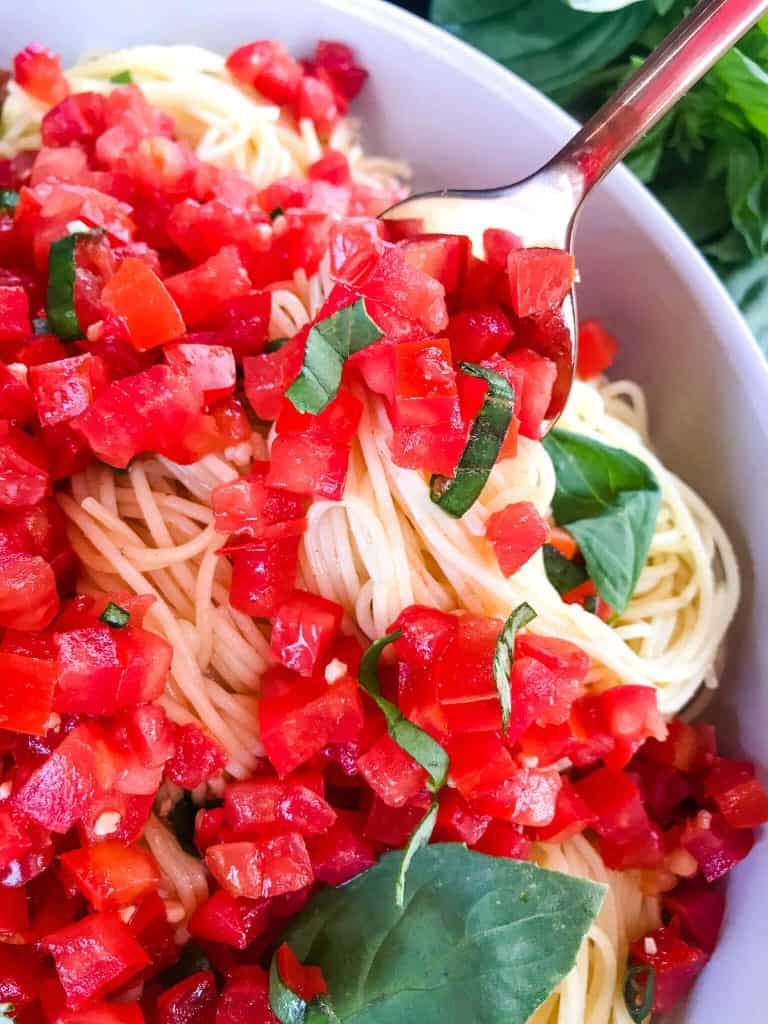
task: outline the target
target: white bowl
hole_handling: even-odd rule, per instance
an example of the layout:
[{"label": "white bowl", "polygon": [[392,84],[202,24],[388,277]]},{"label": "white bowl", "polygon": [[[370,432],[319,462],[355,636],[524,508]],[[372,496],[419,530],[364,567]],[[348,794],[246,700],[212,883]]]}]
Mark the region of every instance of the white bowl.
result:
[{"label": "white bowl", "polygon": [[[693,245],[634,177],[622,168],[613,172],[590,201],[580,226],[577,257],[582,277],[581,312],[599,315],[623,340],[619,372],[635,377],[648,391],[654,436],[663,458],[710,501],[736,543],[745,577],[745,597],[730,637],[728,665],[716,714],[725,746],[768,766],[768,649],[760,640],[768,616],[768,488],[765,475],[768,446],[768,370],[738,311]],[[378,0],[183,0],[106,0],[26,0],[4,19],[0,65],[30,40],[39,39],[58,49],[69,63],[85,50],[143,43],[196,43],[223,51],[257,37],[280,37],[295,54],[309,53],[317,38],[340,38],[352,44],[372,75],[356,111],[363,116],[368,149],[408,158],[415,169],[417,187],[502,185],[534,169],[567,138],[575,123],[531,87],[489,59],[419,19]],[[714,957],[697,984],[682,1018],[687,1024],[757,1024],[766,1019],[764,981],[768,928],[765,894],[768,884],[768,838],[764,835],[751,855],[732,875],[723,936]]]}]

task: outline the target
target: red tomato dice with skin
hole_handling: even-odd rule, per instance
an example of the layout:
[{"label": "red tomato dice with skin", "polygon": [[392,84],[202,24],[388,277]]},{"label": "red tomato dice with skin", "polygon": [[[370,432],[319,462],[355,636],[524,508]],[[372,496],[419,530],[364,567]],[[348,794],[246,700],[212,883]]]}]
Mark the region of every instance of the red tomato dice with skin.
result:
[{"label": "red tomato dice with skin", "polygon": [[539,827],[537,833],[538,839],[545,842],[551,841],[560,843],[594,825],[596,816],[587,803],[581,798],[571,782],[567,778],[563,778],[561,786],[557,794],[553,819],[546,825]]},{"label": "red tomato dice with skin", "polygon": [[206,852],[206,864],[218,883],[236,898],[265,899],[300,890],[311,884],[313,877],[311,865],[304,840],[298,833],[293,832],[257,841],[219,844],[208,848]]},{"label": "red tomato dice with skin", "polygon": [[658,709],[655,688],[642,686],[618,686],[594,695],[586,695],[576,700],[571,708],[570,723],[573,736],[588,747],[594,746],[594,752],[610,769],[619,770],[627,764],[635,752],[647,738],[652,736],[661,742],[666,735],[666,727],[662,716]]},{"label": "red tomato dice with skin", "polygon": [[192,937],[206,941],[220,943],[236,949],[244,950],[260,935],[266,932],[271,922],[270,901],[237,899],[224,889],[217,889],[209,898],[196,909],[189,922],[188,929]]},{"label": "red tomato dice with skin", "polygon": [[0,363],[0,419],[14,420],[23,425],[29,424],[35,417],[36,411],[34,398],[26,377],[11,370],[4,363]]},{"label": "red tomato dice with skin", "polygon": [[173,782],[185,789],[194,789],[222,770],[226,764],[227,758],[225,751],[215,740],[193,723],[175,727],[175,751],[166,766],[166,773]]},{"label": "red tomato dice with skin", "polygon": [[113,633],[109,626],[100,623],[89,627],[55,634],[54,640],[57,652],[57,687],[54,705],[58,712],[83,712],[95,716],[112,714],[117,708],[117,692],[122,670]]},{"label": "red tomato dice with skin", "polygon": [[103,289],[101,299],[105,306],[125,323],[130,342],[140,352],[163,345],[185,333],[184,322],[178,308],[166,286],[148,265],[140,259],[129,257],[122,261],[116,272]]},{"label": "red tomato dice with skin", "polygon": [[50,493],[51,483],[45,451],[40,441],[7,422],[0,422],[0,508],[25,508],[35,505]]},{"label": "red tomato dice with skin", "polygon": [[524,248],[524,243],[522,237],[508,230],[493,228],[483,231],[483,246],[486,260],[492,267],[505,271],[507,266],[507,259],[510,253]]},{"label": "red tomato dice with skin", "polygon": [[332,826],[336,819],[335,812],[322,796],[322,776],[315,779],[306,774],[296,774],[284,780],[272,778],[258,778],[229,785],[225,792],[225,822],[235,832],[263,832],[268,834],[281,831],[297,831],[305,837],[322,833]]},{"label": "red tomato dice with skin", "polygon": [[519,827],[503,821],[491,821],[488,827],[480,838],[472,847],[475,851],[495,857],[505,857],[518,860],[528,860],[530,852],[530,840],[520,831]]},{"label": "red tomato dice with skin", "polygon": [[0,941],[7,941],[14,942],[22,937],[29,927],[29,919],[26,888],[23,886],[15,888],[4,888],[0,895]]},{"label": "red tomato dice with skin", "polygon": [[540,248],[527,248],[509,251],[506,261],[506,268],[512,308],[518,317],[526,317],[559,308],[571,288],[574,278],[574,258],[564,250]]},{"label": "red tomato dice with skin", "polygon": [[257,418],[268,421],[275,419],[278,415],[285,391],[296,377],[301,367],[306,338],[301,332],[277,351],[253,356],[247,356],[243,360],[245,394]]},{"label": "red tomato dice with skin", "polygon": [[234,355],[231,349],[220,346],[181,343],[165,347],[165,356],[167,363],[180,374],[186,374],[202,392],[206,405],[231,395],[234,390],[236,382],[236,368]]},{"label": "red tomato dice with skin", "polygon": [[101,94],[94,92],[82,92],[64,98],[49,110],[43,118],[41,126],[42,141],[45,147],[62,147],[76,145],[89,148],[106,128],[106,100]]},{"label": "red tomato dice with skin", "polygon": [[383,802],[392,807],[401,807],[414,798],[426,786],[427,778],[425,770],[386,733],[357,761],[358,770],[371,788]]},{"label": "red tomato dice with skin", "polygon": [[232,560],[232,580],[229,597],[232,607],[255,617],[269,618],[275,615],[280,607],[291,595],[295,586],[300,539],[306,520],[295,520],[290,523],[297,526],[291,535],[248,542],[228,551]]},{"label": "red tomato dice with skin", "polygon": [[457,362],[462,360],[477,363],[501,352],[512,342],[513,332],[511,322],[501,306],[494,304],[487,304],[471,309],[465,309],[453,314],[450,318],[446,333],[449,339],[453,359]]},{"label": "red tomato dice with skin", "polygon": [[302,65],[292,57],[280,42],[273,40],[259,40],[236,49],[227,58],[226,65],[231,74],[240,81],[257,89],[267,99],[279,104],[286,104],[295,98],[303,76]]},{"label": "red tomato dice with skin", "polygon": [[25,1008],[38,997],[41,973],[40,960],[29,947],[0,943],[0,997],[5,1001],[11,1001],[16,1008]]},{"label": "red tomato dice with skin", "polygon": [[281,605],[274,620],[270,645],[273,654],[286,667],[304,676],[312,676],[321,661],[323,661],[339,631],[343,614],[343,610],[340,605],[308,592],[297,590],[285,604]]},{"label": "red tomato dice with skin", "polygon": [[328,137],[343,111],[342,106],[346,103],[341,96],[325,81],[318,77],[305,75],[299,83],[295,99],[295,105],[296,115],[299,120],[306,118],[313,121],[318,132],[321,137]]},{"label": "red tomato dice with skin", "polygon": [[467,236],[444,234],[422,234],[399,243],[407,263],[439,281],[443,286],[447,295],[456,291],[461,283],[468,264],[471,250],[470,240]]},{"label": "red tomato dice with skin", "polygon": [[65,853],[60,856],[60,861],[95,911],[116,910],[133,904],[148,891],[156,889],[160,882],[161,877],[155,861],[147,851],[137,846],[129,846],[114,840],[108,839],[101,843]]},{"label": "red tomato dice with skin", "polygon": [[698,878],[681,880],[673,890],[664,894],[662,900],[663,909],[679,921],[683,938],[707,953],[714,952],[725,911],[725,892],[721,884],[709,884]]},{"label": "red tomato dice with skin", "polygon": [[0,555],[0,626],[11,627],[22,630],[37,630],[46,628],[54,618],[59,608],[59,597],[57,591],[55,574],[49,563],[39,556],[19,553]]},{"label": "red tomato dice with skin", "polygon": [[579,325],[578,348],[576,370],[578,376],[584,380],[588,380],[601,374],[610,367],[616,355],[618,348],[618,341],[602,325],[597,319],[583,320]]},{"label": "red tomato dice with skin", "polygon": [[754,844],[754,836],[750,829],[732,829],[721,815],[704,810],[700,812],[686,823],[680,842],[682,847],[694,857],[705,880],[710,883],[724,876],[746,857]]},{"label": "red tomato dice with skin", "polygon": [[315,67],[323,70],[330,74],[334,82],[346,99],[351,100],[359,93],[368,76],[368,72],[356,64],[353,52],[350,47],[341,42],[333,40],[320,40],[317,44],[314,56]]},{"label": "red tomato dice with skin", "polygon": [[755,828],[768,821],[768,795],[756,778],[754,766],[751,762],[730,760],[725,758],[716,758],[704,777],[704,793],[713,800],[731,828]]},{"label": "red tomato dice with skin", "polygon": [[43,940],[42,948],[53,956],[58,976],[66,994],[67,1005],[74,1010],[84,1006],[91,1000],[113,991],[149,964],[149,958],[116,912],[92,914],[48,936]]},{"label": "red tomato dice with skin", "polygon": [[257,966],[238,966],[230,969],[217,1008],[216,1024],[279,1024],[278,1020],[271,1011],[269,1000],[269,984],[267,972]]},{"label": "red tomato dice with skin", "polygon": [[29,311],[29,300],[26,292],[21,284],[4,283],[0,280],[0,343],[20,343],[27,339],[32,332]]},{"label": "red tomato dice with skin", "polygon": [[445,787],[440,793],[439,812],[433,836],[435,842],[459,842],[471,846],[479,841],[491,821],[490,815],[478,813],[455,789]]},{"label": "red tomato dice with skin", "polygon": [[176,984],[158,996],[155,1017],[156,1024],[215,1024],[218,996],[215,978],[212,971],[204,970],[191,975]]},{"label": "red tomato dice with skin", "polygon": [[703,951],[692,946],[682,940],[671,927],[663,927],[632,943],[630,950],[630,961],[633,966],[648,966],[653,968],[655,979],[653,1010],[659,1013],[668,1012],[684,997],[707,962],[708,957]]},{"label": "red tomato dice with skin", "polygon": [[251,281],[236,246],[225,247],[200,265],[166,279],[164,284],[181,312],[183,318],[188,327],[200,327],[217,322],[230,302],[238,297],[251,293]]},{"label": "red tomato dice with skin", "polygon": [[515,764],[508,750],[498,735],[494,733],[483,733],[453,736],[446,744],[450,759],[450,779],[462,796],[469,801],[493,792],[515,773]]},{"label": "red tomato dice with skin", "polygon": [[425,793],[417,797],[410,803],[398,808],[392,808],[375,796],[369,810],[364,829],[364,838],[387,847],[400,849],[405,846],[414,830],[429,808],[429,796]]},{"label": "red tomato dice with skin", "polygon": [[47,104],[56,104],[68,94],[69,88],[63,72],[60,57],[54,51],[39,43],[31,43],[14,56],[14,77],[19,86],[35,98]]},{"label": "red tomato dice with skin", "polygon": [[557,367],[553,361],[529,349],[523,348],[507,353],[506,360],[513,368],[523,373],[519,411],[516,404],[516,411],[520,424],[520,433],[524,436],[537,440],[541,437],[542,421],[547,414],[552,398],[554,385],[557,378]]},{"label": "red tomato dice with skin", "polygon": [[509,504],[504,508],[492,514],[486,525],[486,535],[493,546],[502,573],[506,576],[512,576],[539,550],[546,541],[549,533],[548,525],[531,502],[523,501]]},{"label": "red tomato dice with skin", "polygon": [[98,356],[85,354],[55,362],[35,366],[30,369],[29,376],[38,416],[42,426],[52,426],[68,420],[84,411],[109,383],[105,365]]},{"label": "red tomato dice with skin", "polygon": [[524,767],[517,767],[505,781],[490,793],[473,801],[472,805],[478,812],[489,815],[498,820],[502,820],[523,826],[540,828],[550,825],[555,816],[557,796],[561,787],[561,777],[557,771],[541,771]]},{"label": "red tomato dice with skin", "polygon": [[402,634],[394,643],[394,649],[398,657],[414,669],[425,669],[429,667],[455,635],[458,628],[459,617],[423,605],[412,605],[403,610],[386,632],[401,630]]},{"label": "red tomato dice with skin", "polygon": [[280,531],[271,529],[289,521],[301,520],[304,511],[305,499],[284,490],[266,487],[265,479],[268,463],[253,463],[250,477],[219,485],[212,490],[211,501],[217,533],[225,534],[233,533],[241,537],[249,537],[255,539],[267,539]]},{"label": "red tomato dice with skin", "polygon": [[306,840],[315,879],[335,886],[343,884],[372,866],[377,861],[374,848],[363,835],[364,821],[361,816],[350,812],[338,812],[336,820],[328,830]]},{"label": "red tomato dice with skin", "polygon": [[43,736],[46,731],[46,723],[52,711],[56,674],[53,662],[11,653],[0,652],[0,677],[3,681],[0,691],[0,728],[21,733]]}]

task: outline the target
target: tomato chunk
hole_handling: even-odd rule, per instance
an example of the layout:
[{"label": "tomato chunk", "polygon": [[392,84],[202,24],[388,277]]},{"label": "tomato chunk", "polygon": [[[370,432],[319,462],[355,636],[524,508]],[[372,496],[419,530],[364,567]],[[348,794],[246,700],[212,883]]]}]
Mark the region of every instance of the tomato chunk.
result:
[{"label": "tomato chunk", "polygon": [[194,973],[158,996],[155,1018],[156,1024],[214,1024],[216,1017],[216,1006],[218,999],[215,977],[211,971],[205,970]]},{"label": "tomato chunk", "polygon": [[228,303],[238,297],[247,295],[251,290],[250,278],[236,246],[223,247],[218,253],[196,267],[168,278],[163,282],[181,312],[185,323],[190,327],[199,327],[214,323],[223,315]]},{"label": "tomato chunk", "polygon": [[704,778],[704,790],[707,796],[713,798],[724,818],[732,828],[754,828],[768,821],[768,795],[755,776],[754,767],[750,762],[736,761],[723,758],[716,758]]},{"label": "tomato chunk", "polygon": [[50,478],[45,452],[40,442],[6,421],[0,421],[0,507],[11,508],[21,508],[36,505],[50,492]]},{"label": "tomato chunk", "polygon": [[310,860],[303,838],[295,831],[254,842],[242,842],[219,844],[208,848],[205,857],[209,869],[220,885],[236,898],[264,899],[299,890],[310,884],[313,878]]},{"label": "tomato chunk", "polygon": [[19,86],[43,103],[56,104],[68,94],[69,88],[63,73],[60,57],[53,51],[40,43],[32,43],[14,56],[14,76]]},{"label": "tomato chunk", "polygon": [[86,354],[31,367],[29,375],[39,420],[43,426],[51,426],[68,420],[84,411],[108,384],[107,370],[103,362],[98,356]]},{"label": "tomato chunk", "polygon": [[453,357],[456,362],[462,360],[477,363],[503,351],[511,342],[513,335],[513,329],[509,319],[502,307],[496,304],[486,304],[478,307],[459,311],[450,317],[447,332]]},{"label": "tomato chunk", "polygon": [[0,343],[19,343],[25,340],[32,332],[29,311],[29,302],[27,294],[22,284],[13,284],[0,281]]},{"label": "tomato chunk", "polygon": [[327,654],[340,628],[343,612],[340,606],[317,595],[297,590],[289,601],[281,605],[274,620],[270,645],[273,653],[284,666],[304,676],[311,676]]},{"label": "tomato chunk", "polygon": [[178,308],[166,286],[148,265],[140,259],[129,257],[121,262],[116,272],[103,289],[101,300],[107,308],[124,322],[131,344],[140,352],[168,343],[184,333],[184,323]]},{"label": "tomato chunk", "polygon": [[549,532],[548,525],[531,502],[523,501],[510,504],[492,515],[486,525],[486,535],[492,543],[502,573],[506,576],[510,576],[517,572],[542,546],[546,542]]},{"label": "tomato chunk", "polygon": [[303,965],[295,955],[287,943],[282,943],[278,948],[276,955],[279,974],[282,981],[288,988],[306,1002],[310,1002],[316,996],[328,990],[320,968],[312,965]]},{"label": "tomato chunk", "polygon": [[300,538],[307,520],[292,520],[288,525],[291,531],[288,535],[250,541],[235,545],[230,545],[223,550],[231,556],[233,572],[229,598],[232,607],[255,617],[273,617],[280,607],[293,594],[298,563],[298,553]]},{"label": "tomato chunk", "polygon": [[329,829],[320,835],[308,838],[307,845],[315,879],[333,885],[341,885],[370,867],[377,861],[374,847],[363,836],[363,822],[359,816],[349,812],[338,812],[336,821]]},{"label": "tomato chunk", "polygon": [[236,49],[227,57],[226,66],[234,77],[245,84],[255,87],[266,98],[280,104],[287,103],[294,99],[303,76],[302,65],[292,57],[280,42],[273,40],[259,40]]},{"label": "tomato chunk", "polygon": [[332,826],[336,819],[336,814],[317,789],[322,790],[322,779],[318,776],[317,782],[306,775],[298,774],[283,780],[268,778],[259,778],[233,784],[227,787],[225,794],[225,821],[234,832],[253,832],[298,831],[305,837],[322,833]]},{"label": "tomato chunk", "polygon": [[47,627],[55,617],[59,607],[59,600],[55,574],[50,564],[43,557],[22,553],[0,555],[0,625],[21,630],[38,630]]},{"label": "tomato chunk", "polygon": [[506,267],[512,307],[517,317],[527,317],[553,309],[558,309],[570,290],[574,277],[574,258],[564,250],[539,248],[514,249],[507,254]]},{"label": "tomato chunk", "polygon": [[46,723],[52,711],[56,674],[53,662],[11,653],[0,652],[0,676],[3,681],[0,691],[0,729],[42,736],[46,731]]},{"label": "tomato chunk", "polygon": [[581,379],[588,380],[602,373],[610,367],[616,355],[618,348],[618,341],[602,325],[598,320],[591,319],[582,321],[579,326],[577,359],[576,372]]},{"label": "tomato chunk", "polygon": [[134,903],[147,892],[156,888],[160,881],[160,875],[156,864],[148,852],[136,846],[130,846],[114,840],[106,840],[101,843],[62,854],[60,860],[74,880],[77,886],[96,911],[116,910]]},{"label": "tomato chunk", "polygon": [[256,937],[264,933],[269,926],[271,918],[269,901],[263,900],[236,899],[226,889],[217,889],[207,901],[199,906],[189,921],[188,930],[193,937],[230,946],[241,950],[247,948]]},{"label": "tomato chunk", "polygon": [[386,733],[357,761],[357,767],[370,786],[383,802],[392,807],[400,807],[412,800],[425,786],[427,780],[426,771]]},{"label": "tomato chunk", "polygon": [[166,772],[169,778],[184,789],[195,789],[225,767],[227,759],[225,751],[215,740],[193,723],[175,727],[174,746],[174,753],[167,763]]},{"label": "tomato chunk", "polygon": [[182,343],[165,347],[165,357],[169,365],[180,374],[187,375],[201,391],[206,405],[231,395],[235,388],[236,380],[236,368],[234,355],[231,349],[219,346]]},{"label": "tomato chunk", "polygon": [[654,1011],[661,1013],[671,1010],[687,992],[706,963],[708,956],[702,951],[684,942],[672,927],[663,927],[632,944],[630,954],[632,964],[637,966],[646,965],[653,967],[655,974],[655,990],[653,1004]]}]

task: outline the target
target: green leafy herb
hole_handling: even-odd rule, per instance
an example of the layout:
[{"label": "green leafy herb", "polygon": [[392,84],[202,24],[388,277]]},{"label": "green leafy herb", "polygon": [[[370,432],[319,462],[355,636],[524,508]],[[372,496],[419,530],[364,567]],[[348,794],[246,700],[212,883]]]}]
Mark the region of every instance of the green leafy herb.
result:
[{"label": "green leafy herb", "polygon": [[421,765],[429,777],[428,786],[434,793],[445,784],[449,767],[448,755],[442,746],[427,733],[406,718],[397,706],[382,696],[377,675],[378,664],[383,650],[401,636],[401,631],[397,630],[375,641],[364,654],[359,667],[359,683],[376,703],[385,717],[389,734],[396,743]]},{"label": "green leafy herb", "polygon": [[110,77],[110,82],[114,84],[132,84],[133,82],[131,71],[126,69],[120,72],[116,73]]},{"label": "green leafy herb", "polygon": [[302,367],[297,377],[286,391],[286,396],[300,412],[320,413],[336,395],[340,384],[344,364],[349,356],[369,346],[382,337],[382,332],[368,314],[363,298],[314,325],[308,333]]},{"label": "green leafy herb", "polygon": [[417,825],[410,837],[404,849],[395,883],[395,902],[398,907],[403,907],[405,900],[405,886],[407,873],[413,859],[417,852],[428,844],[436,824],[439,810],[439,800],[437,794],[435,794],[426,813]]},{"label": "green leafy herb", "polygon": [[489,386],[481,408],[470,429],[469,437],[453,478],[433,474],[430,484],[430,498],[450,515],[459,518],[472,506],[479,496],[495,463],[504,440],[514,411],[514,390],[504,377],[494,371],[462,361],[459,365],[466,374],[486,380]]},{"label": "green leafy herb", "polygon": [[278,351],[286,345],[290,339],[287,337],[281,337],[268,341],[265,347],[265,352],[270,353]]},{"label": "green leafy herb", "polygon": [[512,611],[501,630],[496,642],[492,666],[493,675],[499,696],[501,708],[502,732],[507,734],[512,705],[510,677],[514,656],[514,643],[517,632],[532,621],[537,614],[531,606],[523,602]]},{"label": "green leafy herb", "polygon": [[338,1019],[329,1000],[320,994],[308,1003],[286,985],[280,974],[277,953],[272,956],[269,973],[269,1001],[272,1012],[282,1024],[320,1024],[326,1022],[337,1024]]},{"label": "green leafy herb", "polygon": [[545,571],[549,580],[561,596],[580,586],[590,578],[584,567],[563,555],[557,548],[550,544],[544,544],[543,549],[543,558]]},{"label": "green leafy herb", "polygon": [[597,598],[593,595],[589,595],[584,598],[583,608],[587,611],[595,615],[597,611]]},{"label": "green leafy herb", "polygon": [[660,504],[660,490],[654,474],[645,463],[623,450],[610,447],[590,438],[560,430],[554,430],[542,441],[555,467],[556,489],[552,504],[553,515],[557,524],[567,528],[574,537],[584,558],[587,570],[601,597],[618,613],[624,610],[631,598],[646,559],[657,521]]},{"label": "green leafy herb", "polygon": [[273,221],[278,217],[283,215],[285,210],[280,206],[275,206],[269,213],[269,218]]},{"label": "green leafy herb", "polygon": [[42,335],[51,333],[51,327],[46,318],[42,317],[37,317],[32,319],[32,323],[33,333],[36,335]]},{"label": "green leafy herb", "polygon": [[416,852],[409,870],[409,898],[402,908],[388,898],[401,866],[400,852],[386,853],[375,866],[340,888],[327,887],[317,893],[289,927],[285,938],[301,961],[321,966],[335,1011],[343,1024],[400,1024],[412,1020],[424,1024],[466,1024],[471,1021],[523,1024],[570,970],[583,939],[600,908],[605,887],[574,877],[544,870],[529,863],[474,853],[459,844],[434,844]]},{"label": "green leafy herb", "polygon": [[74,303],[74,293],[76,269],[75,256],[77,241],[86,233],[73,233],[65,236],[53,242],[50,247],[46,310],[47,318],[54,333],[63,340],[74,340],[80,338],[82,334]]},{"label": "green leafy herb", "polygon": [[[623,991],[626,1008],[630,1016],[635,1024],[641,1024],[652,1011],[656,985],[655,970],[651,965],[637,965],[628,968],[625,975]],[[637,981],[644,975],[644,982]]]},{"label": "green leafy herb", "polygon": [[118,605],[110,601],[107,605],[102,613],[99,617],[100,621],[115,628],[122,628],[129,624],[130,617],[130,613]]},{"label": "green leafy herb", "polygon": [[0,189],[0,209],[8,211],[14,211],[19,201],[19,193],[13,190],[7,189]]},{"label": "green leafy herb", "polygon": [[158,979],[164,990],[169,988],[197,972],[207,970],[217,973],[213,965],[205,953],[195,942],[191,940],[183,948],[179,960],[160,974]]}]

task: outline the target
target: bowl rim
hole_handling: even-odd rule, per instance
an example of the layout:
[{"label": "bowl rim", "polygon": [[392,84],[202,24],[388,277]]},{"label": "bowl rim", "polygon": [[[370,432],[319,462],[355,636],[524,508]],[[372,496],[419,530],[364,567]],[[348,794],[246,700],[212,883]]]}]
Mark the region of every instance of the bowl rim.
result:
[{"label": "bowl rim", "polygon": [[[626,209],[641,206],[647,213],[645,231],[668,251],[678,252],[685,264],[684,275],[691,287],[708,296],[707,311],[715,336],[723,340],[725,353],[735,364],[743,384],[752,396],[764,392],[766,403],[754,402],[754,411],[764,431],[768,435],[768,363],[741,312],[723,283],[693,241],[650,191],[623,163],[611,171],[599,188],[610,190],[618,203]],[[494,59],[426,19],[383,0],[316,0],[317,5],[380,28],[384,35],[396,35],[407,43],[414,43],[434,56],[453,65],[458,78],[467,77],[504,98],[512,87],[535,103],[546,107],[553,123],[562,134],[563,142],[578,129],[579,123],[542,92]],[[447,187],[463,187],[467,183],[446,181]]]}]

